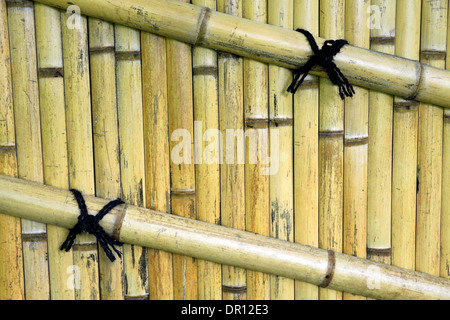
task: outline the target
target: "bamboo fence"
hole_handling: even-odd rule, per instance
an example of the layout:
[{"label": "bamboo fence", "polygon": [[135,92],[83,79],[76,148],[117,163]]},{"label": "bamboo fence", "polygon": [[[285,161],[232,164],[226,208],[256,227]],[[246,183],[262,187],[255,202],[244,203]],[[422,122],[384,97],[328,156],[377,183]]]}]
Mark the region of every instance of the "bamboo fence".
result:
[{"label": "bamboo fence", "polygon": [[[446,56],[450,46],[450,13],[448,0],[95,0],[0,0],[0,257],[0,299],[157,300],[233,300],[450,299],[450,152],[450,64]],[[122,258],[111,263],[92,235],[79,235],[70,253],[58,250],[80,212],[68,188],[81,190],[92,215],[111,199],[121,198],[125,202],[100,221],[107,233],[124,242]],[[292,71],[304,65],[313,52],[298,27],[312,32],[320,48],[326,39],[345,39],[349,42],[333,60],[355,88],[356,95],[343,101],[323,69],[315,66],[295,95],[286,91],[293,78]]]}]

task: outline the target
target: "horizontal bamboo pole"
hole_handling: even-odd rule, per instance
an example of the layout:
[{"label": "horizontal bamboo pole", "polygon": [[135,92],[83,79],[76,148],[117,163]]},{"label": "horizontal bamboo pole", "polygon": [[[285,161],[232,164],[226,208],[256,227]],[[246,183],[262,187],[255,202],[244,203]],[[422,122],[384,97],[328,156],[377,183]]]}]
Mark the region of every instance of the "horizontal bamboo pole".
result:
[{"label": "horizontal bamboo pole", "polygon": [[[215,262],[278,275],[320,285],[327,278],[332,278],[329,288],[379,299],[450,299],[450,280],[346,255],[254,234],[208,223],[128,205],[123,205],[116,208],[100,222],[106,232],[122,242],[173,252]],[[76,224],[79,211],[77,204],[69,191],[28,181],[0,175],[0,211],[6,214],[43,223],[51,224],[70,229]],[[94,214],[106,204],[108,200],[85,195],[86,204],[91,214]]]},{"label": "horizontal bamboo pole", "polygon": [[[36,0],[39,2],[65,9],[70,5],[78,6],[82,14],[117,23],[195,45],[199,45],[290,68],[297,68],[303,65],[312,53],[310,46],[304,36],[294,31],[217,12],[210,9],[172,0],[163,1],[155,0],[80,0],[67,1],[59,0]],[[348,45],[344,47],[335,59],[336,63],[352,84],[363,87],[380,91],[405,98],[450,108],[450,71],[439,69],[411,60]],[[316,69],[311,73],[322,76],[326,76],[323,70]],[[317,41],[320,47],[325,40],[318,37]]]}]

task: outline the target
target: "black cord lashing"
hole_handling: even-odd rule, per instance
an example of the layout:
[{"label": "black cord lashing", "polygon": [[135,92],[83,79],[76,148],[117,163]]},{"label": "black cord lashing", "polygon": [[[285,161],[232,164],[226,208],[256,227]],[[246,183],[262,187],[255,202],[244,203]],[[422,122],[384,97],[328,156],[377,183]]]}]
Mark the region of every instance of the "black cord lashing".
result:
[{"label": "black cord lashing", "polygon": [[117,206],[124,203],[121,199],[114,200],[105,205],[95,216],[89,214],[82,194],[78,190],[72,189],[70,190],[74,196],[80,210],[80,213],[77,224],[71,229],[66,239],[59,249],[68,252],[72,248],[77,235],[84,232],[94,235],[112,263],[116,260],[111,248],[115,251],[118,256],[122,256],[121,252],[114,247],[117,246],[121,246],[122,244],[109,236],[99,224],[102,218]]},{"label": "black cord lashing", "polygon": [[327,73],[331,82],[339,87],[339,94],[342,100],[345,100],[345,97],[352,97],[355,92],[353,87],[333,61],[335,55],[340,52],[342,47],[348,44],[348,41],[342,39],[338,40],[327,40],[320,50],[313,36],[309,31],[302,29],[298,29],[295,31],[302,33],[307,39],[314,54],[309,59],[306,64],[294,73],[294,79],[292,83],[288,88],[288,92],[295,94],[298,89],[301,85],[308,74],[315,65],[318,65],[323,67]]}]

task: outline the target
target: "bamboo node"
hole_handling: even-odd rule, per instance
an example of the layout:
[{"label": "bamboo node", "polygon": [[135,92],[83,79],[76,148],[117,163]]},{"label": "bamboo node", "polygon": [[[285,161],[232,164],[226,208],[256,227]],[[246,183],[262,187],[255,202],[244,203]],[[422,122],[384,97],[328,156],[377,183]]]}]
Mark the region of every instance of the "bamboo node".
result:
[{"label": "bamboo node", "polygon": [[247,287],[245,286],[236,286],[224,285],[222,286],[223,292],[230,293],[245,293],[247,291]]},{"label": "bamboo node", "polygon": [[331,283],[333,279],[335,270],[336,262],[336,256],[334,251],[330,250],[328,250],[328,262],[327,271],[323,281],[319,286],[322,288],[327,288]]},{"label": "bamboo node", "polygon": [[205,37],[208,25],[208,23],[212,13],[211,9],[207,7],[204,7],[201,12],[198,21],[195,39],[193,42],[194,45],[199,46],[201,45]]},{"label": "bamboo node", "polygon": [[415,100],[422,88],[423,84],[424,71],[424,67],[422,63],[421,62],[417,62],[417,70],[416,75],[417,81],[413,92],[411,96],[406,99],[408,100]]},{"label": "bamboo node", "polygon": [[64,69],[62,68],[42,68],[38,70],[38,77],[41,78],[51,78],[64,77]]},{"label": "bamboo node", "polygon": [[392,248],[367,248],[367,252],[366,250],[368,256],[377,256],[382,257],[380,256],[386,257],[386,256],[390,257],[392,253]]},{"label": "bamboo node", "polygon": [[25,242],[40,242],[47,241],[47,233],[37,233],[35,234],[31,233],[29,234],[22,234],[22,241]]},{"label": "bamboo node", "polygon": [[132,61],[141,60],[141,52],[139,51],[116,51],[115,56],[117,61]]},{"label": "bamboo node", "polygon": [[25,0],[6,0],[6,6],[9,7],[20,7],[24,8],[29,7],[33,8],[33,1]]},{"label": "bamboo node", "polygon": [[113,233],[112,235],[115,240],[120,242],[120,234],[123,223],[124,220],[129,206],[128,204],[125,204],[120,214],[117,218],[115,223],[113,227]]},{"label": "bamboo node", "polygon": [[124,295],[124,300],[149,300],[149,294],[144,294],[146,295],[132,296],[128,295]]}]

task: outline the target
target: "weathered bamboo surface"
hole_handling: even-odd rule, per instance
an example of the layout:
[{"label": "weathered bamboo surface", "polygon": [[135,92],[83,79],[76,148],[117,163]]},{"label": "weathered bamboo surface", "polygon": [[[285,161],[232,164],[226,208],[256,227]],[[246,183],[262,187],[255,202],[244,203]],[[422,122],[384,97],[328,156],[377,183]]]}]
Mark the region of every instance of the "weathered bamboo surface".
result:
[{"label": "weathered bamboo surface", "polygon": [[[162,2],[157,0],[98,0],[94,3],[89,0],[75,0],[69,3],[61,0],[37,0],[42,3],[65,9],[70,5],[77,5],[83,15],[91,16],[142,30],[194,45],[199,45],[290,68],[297,68],[303,65],[312,52],[304,36],[293,31],[225,14],[206,8],[172,0]],[[349,45],[344,47],[334,60],[352,84],[413,100],[450,108],[450,72],[414,61]],[[313,74],[325,76],[324,71],[316,69]],[[317,38],[320,47],[325,39]]]},{"label": "weathered bamboo surface", "polygon": [[[332,278],[329,287],[347,292],[380,299],[450,299],[450,280],[379,263],[335,252],[310,247],[190,219],[162,213],[129,205],[123,205],[116,208],[101,221],[102,226],[108,234],[125,243],[154,248],[234,266],[270,273],[319,285],[327,278]],[[0,180],[0,210],[6,214],[70,229],[76,223],[79,212],[78,206],[69,191],[24,180],[1,175]],[[85,195],[86,203],[90,214],[94,214],[106,204],[108,200]]]}]

